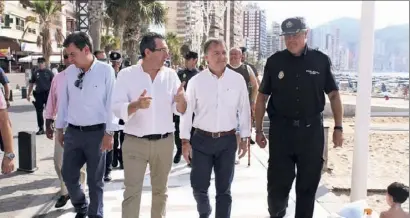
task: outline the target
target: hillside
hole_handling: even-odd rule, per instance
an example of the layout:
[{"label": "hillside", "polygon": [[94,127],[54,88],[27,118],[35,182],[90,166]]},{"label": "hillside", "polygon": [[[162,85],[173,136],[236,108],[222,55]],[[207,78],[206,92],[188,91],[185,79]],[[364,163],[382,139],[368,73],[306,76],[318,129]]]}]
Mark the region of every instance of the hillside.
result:
[{"label": "hillside", "polygon": [[[386,50],[388,53],[401,54],[408,54],[409,50],[409,24],[399,25],[389,26],[375,31],[375,39],[378,39],[386,43]],[[340,41],[344,44],[348,45],[348,47],[352,48],[357,46],[359,42],[360,34],[360,20],[352,18],[340,18],[329,22],[319,26],[316,28],[324,28],[329,27],[336,28],[336,27],[340,29]]]}]

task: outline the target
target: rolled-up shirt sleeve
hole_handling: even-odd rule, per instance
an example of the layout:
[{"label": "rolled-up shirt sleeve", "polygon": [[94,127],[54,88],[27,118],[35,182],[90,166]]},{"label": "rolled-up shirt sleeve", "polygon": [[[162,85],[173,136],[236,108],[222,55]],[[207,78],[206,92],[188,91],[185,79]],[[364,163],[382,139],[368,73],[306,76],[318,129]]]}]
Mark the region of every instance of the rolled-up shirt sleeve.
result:
[{"label": "rolled-up shirt sleeve", "polygon": [[[176,95],[181,84],[181,82],[176,72],[171,72],[174,76],[172,77],[174,81],[173,82],[174,85],[173,90],[173,96],[175,96]],[[177,110],[176,103],[173,98],[172,103],[173,113],[179,116],[183,115]]]},{"label": "rolled-up shirt sleeve", "polygon": [[106,79],[106,95],[107,93],[106,102],[106,118],[107,116],[106,123],[106,130],[109,131],[114,131],[115,129],[114,119],[112,108],[112,100],[113,90],[115,86],[115,73],[113,68],[112,67],[108,67],[109,71],[107,76]]},{"label": "rolled-up shirt sleeve", "polygon": [[179,125],[180,131],[180,138],[190,140],[191,135],[191,131],[193,123],[193,121],[192,117],[196,107],[195,86],[195,79],[191,79],[189,83],[188,84],[186,92],[187,104],[187,108],[185,112],[180,118],[180,127]]},{"label": "rolled-up shirt sleeve", "polygon": [[127,79],[124,75],[124,74],[128,73],[123,71],[127,71],[130,69],[124,69],[119,72],[117,78],[112,97],[112,110],[114,114],[117,118],[121,119],[125,122],[127,122],[135,113],[129,115],[128,112],[128,105],[130,104],[130,100],[129,98],[126,83]]},{"label": "rolled-up shirt sleeve", "polygon": [[[58,106],[57,115],[57,119],[55,123],[56,128],[59,129],[65,128],[67,125],[68,104],[69,99],[68,86],[67,78],[66,78],[57,91],[59,96],[58,95],[57,102]],[[66,76],[68,74],[67,70],[66,72]]]},{"label": "rolled-up shirt sleeve", "polygon": [[243,82],[241,86],[239,105],[238,111],[239,119],[239,125],[240,137],[243,138],[250,137],[251,135],[251,116],[250,105],[247,87],[245,82]]}]

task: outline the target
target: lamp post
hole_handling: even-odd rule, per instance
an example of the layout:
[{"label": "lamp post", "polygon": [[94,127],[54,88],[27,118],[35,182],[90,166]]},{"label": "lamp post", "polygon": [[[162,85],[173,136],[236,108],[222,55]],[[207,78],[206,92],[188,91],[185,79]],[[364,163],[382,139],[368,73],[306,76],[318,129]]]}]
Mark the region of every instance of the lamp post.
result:
[{"label": "lamp post", "polygon": [[371,104],[372,76],[373,66],[374,25],[375,9],[375,1],[362,1],[361,20],[361,29],[360,42],[359,59],[358,82],[358,89],[356,101],[355,124],[355,134],[352,172],[351,189],[351,202],[367,198],[368,159],[370,122]]}]

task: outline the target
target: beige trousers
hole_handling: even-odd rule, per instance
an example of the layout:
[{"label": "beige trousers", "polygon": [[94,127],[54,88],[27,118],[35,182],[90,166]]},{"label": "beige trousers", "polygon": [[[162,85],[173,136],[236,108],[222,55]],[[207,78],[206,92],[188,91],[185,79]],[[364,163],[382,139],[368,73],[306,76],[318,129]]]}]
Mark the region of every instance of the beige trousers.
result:
[{"label": "beige trousers", "polygon": [[[55,138],[54,157],[54,163],[56,172],[60,181],[60,185],[61,189],[60,191],[60,195],[67,195],[68,193],[67,189],[63,180],[62,174],[61,171],[63,160],[63,155],[64,149],[61,145],[57,139],[58,139],[58,131],[56,131],[55,134]],[[82,186],[82,187],[85,191],[86,179],[86,165],[85,165],[81,168],[80,175],[80,182]]]},{"label": "beige trousers", "polygon": [[154,140],[141,139],[127,134],[126,135],[122,146],[124,166],[124,185],[125,183],[124,199],[122,203],[122,218],[140,218],[140,207],[143,184],[147,164],[149,164],[151,180],[152,192],[151,218],[164,218],[166,214],[167,191],[168,177],[172,166],[174,143],[174,134],[169,134],[167,138],[154,141]]}]

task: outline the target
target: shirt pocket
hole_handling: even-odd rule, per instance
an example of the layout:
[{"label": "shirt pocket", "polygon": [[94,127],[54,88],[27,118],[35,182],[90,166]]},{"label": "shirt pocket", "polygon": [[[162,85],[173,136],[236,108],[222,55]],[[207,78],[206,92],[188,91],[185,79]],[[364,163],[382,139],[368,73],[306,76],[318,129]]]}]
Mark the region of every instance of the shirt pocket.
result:
[{"label": "shirt pocket", "polygon": [[237,108],[239,100],[240,92],[238,89],[231,88],[227,88],[222,94],[222,96],[221,103],[225,106],[231,109],[233,109]]}]

